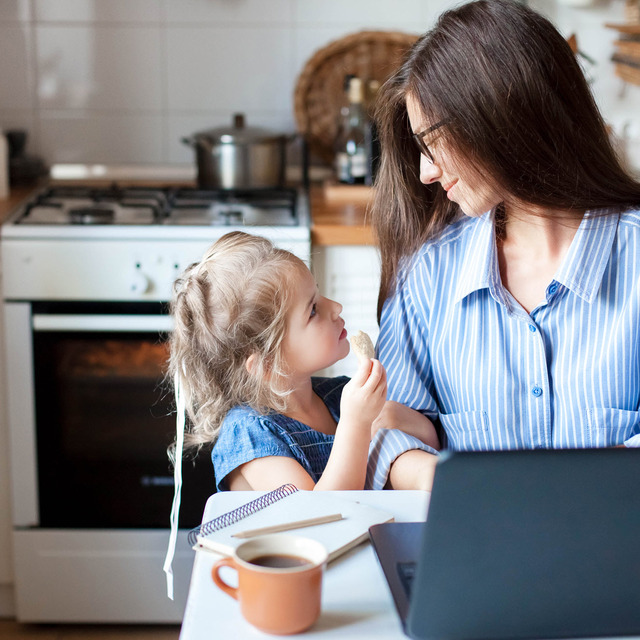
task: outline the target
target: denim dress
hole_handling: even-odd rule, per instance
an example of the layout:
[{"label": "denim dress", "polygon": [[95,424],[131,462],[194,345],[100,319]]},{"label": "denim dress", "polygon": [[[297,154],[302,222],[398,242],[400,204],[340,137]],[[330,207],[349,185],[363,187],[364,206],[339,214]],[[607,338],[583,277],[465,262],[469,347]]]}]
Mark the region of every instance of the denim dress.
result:
[{"label": "denim dress", "polygon": [[[241,465],[252,460],[267,456],[283,456],[293,458],[301,464],[316,483],[319,479],[327,464],[335,436],[317,431],[305,424],[280,414],[261,414],[246,406],[238,406],[229,411],[223,421],[219,436],[212,451],[213,466],[218,490],[227,490],[226,478],[229,473]],[[340,401],[343,388],[350,378],[342,376],[333,378],[312,378],[313,390],[324,402],[335,421],[339,420]]]}]

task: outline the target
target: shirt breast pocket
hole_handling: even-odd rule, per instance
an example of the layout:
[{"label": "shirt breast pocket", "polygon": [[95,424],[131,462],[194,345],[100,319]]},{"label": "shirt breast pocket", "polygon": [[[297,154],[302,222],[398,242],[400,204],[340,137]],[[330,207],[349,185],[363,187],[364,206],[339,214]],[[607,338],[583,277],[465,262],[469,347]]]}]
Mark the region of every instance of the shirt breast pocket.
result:
[{"label": "shirt breast pocket", "polygon": [[471,450],[485,450],[494,448],[489,439],[489,423],[487,414],[483,411],[467,411],[450,414],[439,413],[439,420],[447,436],[448,442],[448,447],[454,450],[464,451]]},{"label": "shirt breast pocket", "polygon": [[590,447],[604,447],[622,444],[626,440],[640,431],[640,412],[608,408],[592,408],[587,410],[587,422],[589,429]]}]

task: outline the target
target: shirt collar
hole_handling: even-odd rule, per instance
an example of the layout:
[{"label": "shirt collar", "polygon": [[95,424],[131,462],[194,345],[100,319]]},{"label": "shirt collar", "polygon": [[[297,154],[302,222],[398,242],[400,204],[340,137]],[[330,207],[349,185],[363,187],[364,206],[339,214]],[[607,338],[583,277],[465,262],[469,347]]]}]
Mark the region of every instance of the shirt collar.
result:
[{"label": "shirt collar", "polygon": [[566,256],[554,279],[589,303],[593,302],[601,286],[603,275],[609,261],[620,215],[604,208],[603,210],[586,211]]},{"label": "shirt collar", "polygon": [[[575,293],[589,303],[593,301],[600,287],[603,275],[609,260],[611,249],[616,233],[619,215],[607,210],[598,210],[585,213],[567,254],[554,279]],[[455,304],[474,291],[488,288],[492,296],[509,309],[513,306],[510,297],[501,285],[496,247],[494,217],[495,209],[476,219],[468,246],[473,249],[466,252],[454,300]]]},{"label": "shirt collar", "polygon": [[454,301],[456,303],[475,291],[488,288],[492,296],[507,307],[511,306],[506,293],[500,285],[499,265],[497,259],[494,218],[494,209],[473,220],[474,225],[468,246],[472,249],[468,250],[463,260],[461,275],[456,290]]}]

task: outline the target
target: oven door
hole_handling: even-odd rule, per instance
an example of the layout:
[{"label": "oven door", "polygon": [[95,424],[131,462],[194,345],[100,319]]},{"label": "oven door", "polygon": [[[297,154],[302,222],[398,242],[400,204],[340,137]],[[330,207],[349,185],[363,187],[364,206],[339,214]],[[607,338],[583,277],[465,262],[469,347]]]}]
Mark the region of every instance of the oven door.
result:
[{"label": "oven door", "polygon": [[[172,388],[164,376],[168,355],[166,339],[171,328],[171,319],[163,305],[154,303],[48,303],[16,304],[24,310],[28,307],[33,367],[32,388],[35,410],[35,439],[34,448],[37,490],[37,525],[48,528],[168,528],[174,485],[167,449],[175,437],[175,415]],[[195,462],[185,461],[180,527],[191,527],[199,524],[206,499],[214,492],[215,486],[209,452],[203,449]]]}]

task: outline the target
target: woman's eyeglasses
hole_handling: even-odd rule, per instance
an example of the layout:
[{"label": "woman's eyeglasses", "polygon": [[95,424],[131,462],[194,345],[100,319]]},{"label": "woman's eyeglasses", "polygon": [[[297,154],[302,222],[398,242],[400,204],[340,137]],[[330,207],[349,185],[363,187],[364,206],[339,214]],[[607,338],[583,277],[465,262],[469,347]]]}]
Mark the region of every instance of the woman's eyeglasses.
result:
[{"label": "woman's eyeglasses", "polygon": [[421,154],[425,156],[425,157],[431,165],[435,162],[434,158],[424,139],[425,136],[434,131],[447,124],[448,120],[443,120],[419,132],[412,135],[416,143]]}]

